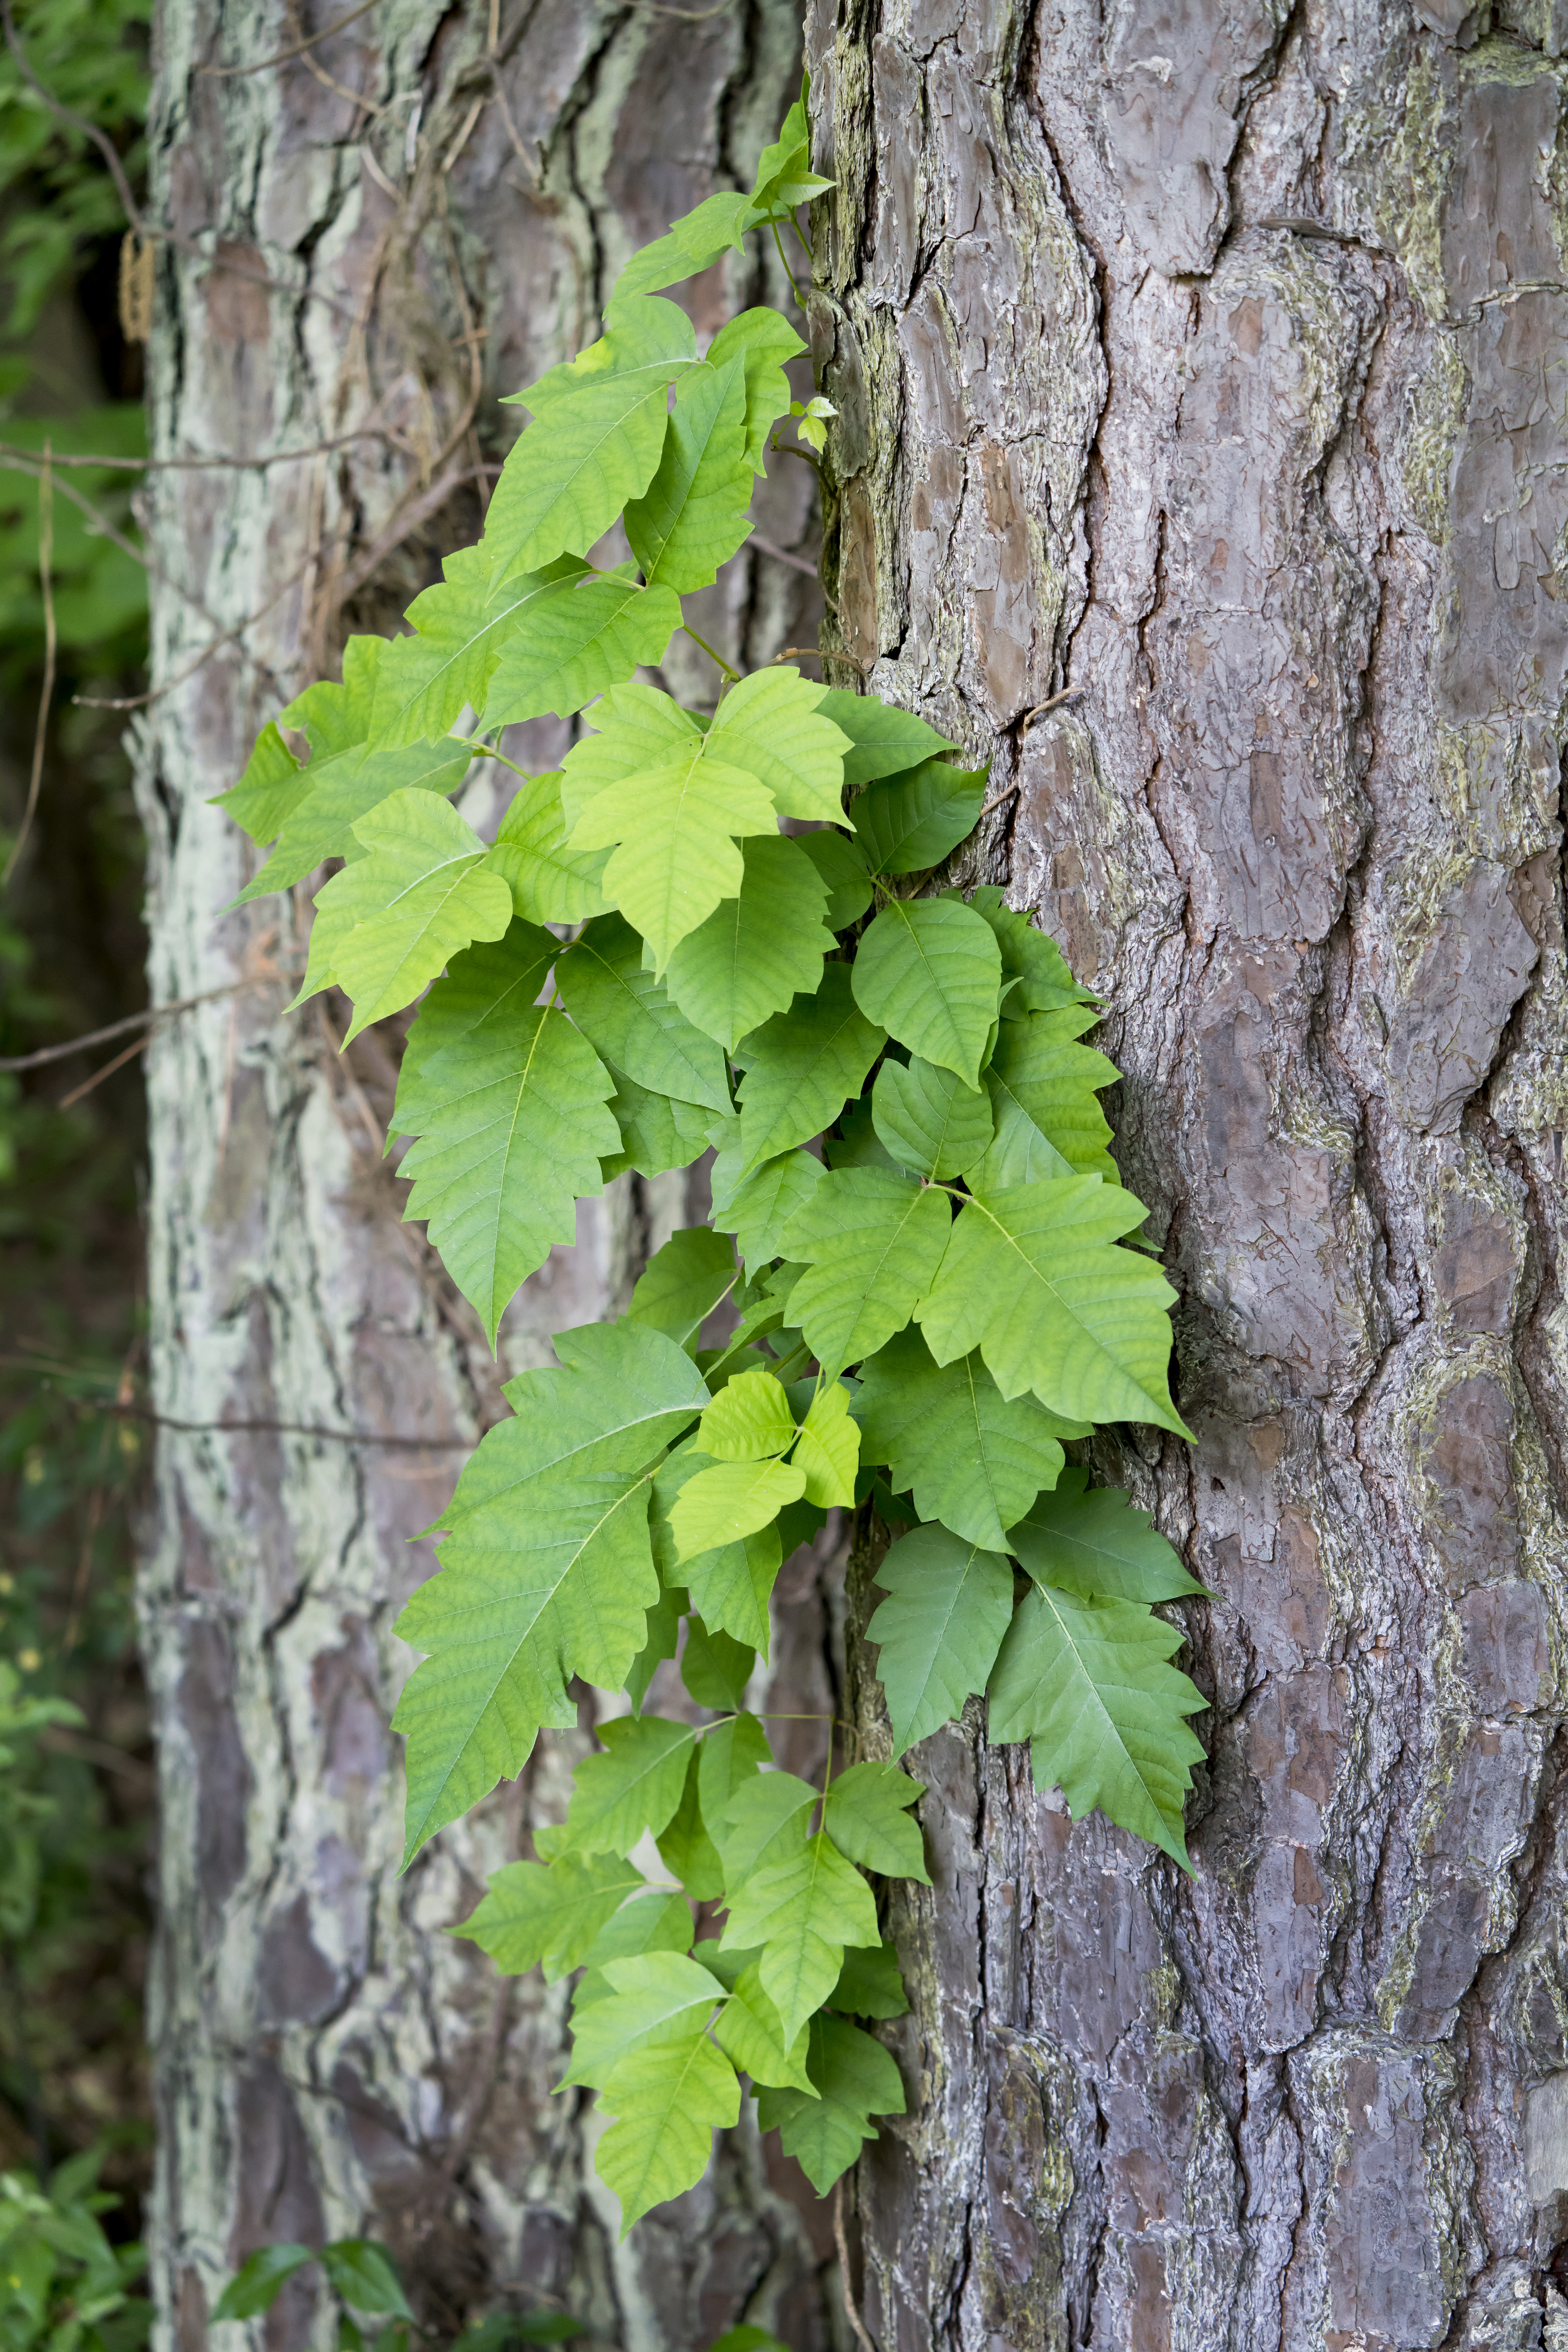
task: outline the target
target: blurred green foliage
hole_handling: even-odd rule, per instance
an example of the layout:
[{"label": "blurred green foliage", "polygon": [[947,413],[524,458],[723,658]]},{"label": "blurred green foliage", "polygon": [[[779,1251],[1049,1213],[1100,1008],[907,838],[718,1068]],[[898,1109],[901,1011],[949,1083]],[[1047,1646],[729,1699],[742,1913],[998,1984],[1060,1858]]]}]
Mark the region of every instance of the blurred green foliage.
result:
[{"label": "blurred green foliage", "polygon": [[[142,1102],[135,1064],[71,1105],[63,1102],[110,1055],[89,1053],[0,1081],[0,2346],[120,2352],[145,2333],[130,2285],[142,2266],[133,2248],[109,2243],[134,2233],[150,2133],[141,2015],[152,1783],[145,1708],[133,1651],[131,1517],[145,1458],[142,1428],[99,1408],[132,1393],[140,1324]],[[140,904],[142,860],[121,712],[93,708],[139,692],[146,653],[143,567],[100,526],[135,544],[132,469],[51,467],[52,592],[59,644],[38,807],[25,851],[0,900],[0,1056],[19,1055],[111,1022],[144,1003]],[[116,294],[123,219],[110,172],[89,139],[60,121],[0,47],[0,865],[10,852],[25,802],[45,669],[38,478],[44,451],[135,458],[143,449],[139,354],[121,339]],[[63,103],[104,130],[139,184],[146,101],[148,0],[16,0],[15,19],[30,64]]]},{"label": "blurred green foliage", "polygon": [[[0,270],[9,293],[8,333],[30,335],[49,299],[78,275],[84,248],[120,237],[126,226],[116,190],[100,154],[84,133],[64,124],[26,83],[10,55],[0,53],[0,203],[15,194],[21,201],[5,207],[5,226],[0,234]],[[35,73],[65,107],[108,132],[134,185],[142,180],[147,95],[146,36],[152,15],[151,0],[18,0],[14,12],[20,38]],[[25,372],[0,385],[7,394],[26,385]]]},{"label": "blurred green foliage", "polygon": [[60,2165],[46,2190],[29,2171],[0,2174],[0,2344],[12,2352],[132,2352],[147,2341],[152,2306],[131,2291],[146,2267],[138,2245],[111,2245],[100,2217],[119,2208],[121,2200],[97,2187],[101,2158],[95,2149]]}]

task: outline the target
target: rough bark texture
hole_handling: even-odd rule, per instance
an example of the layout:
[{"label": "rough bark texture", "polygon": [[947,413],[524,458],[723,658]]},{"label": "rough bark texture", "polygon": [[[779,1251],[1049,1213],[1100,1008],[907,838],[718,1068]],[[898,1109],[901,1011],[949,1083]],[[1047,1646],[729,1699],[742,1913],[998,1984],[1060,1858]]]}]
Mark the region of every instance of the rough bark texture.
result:
[{"label": "rough bark texture", "polygon": [[[616,2247],[613,2206],[593,2183],[582,2095],[556,2101],[565,1990],[501,1981],[474,1948],[446,1937],[535,1819],[560,1818],[574,1742],[546,1740],[530,1775],[399,1876],[402,1763],[387,1717],[412,1661],[390,1632],[402,1600],[435,1562],[416,1536],[444,1504],[466,1449],[500,1411],[498,1370],[418,1232],[399,1227],[400,1190],[380,1157],[397,1041],[371,1035],[341,1061],[342,1004],[283,1018],[309,911],[305,898],[226,913],[255,856],[207,797],[236,776],[258,726],[331,659],[344,626],[385,627],[479,522],[479,475],[518,421],[493,404],[595,333],[597,306],[626,254],[710,190],[747,175],[797,87],[800,26],[792,0],[761,0],[702,18],[573,0],[503,9],[394,0],[280,68],[238,75],[344,13],[165,0],[158,23],[153,217],[184,243],[163,247],[153,362],[154,450],[163,457],[295,450],[369,426],[379,432],[300,463],[159,473],[151,494],[156,698],[139,724],[155,992],[164,1001],[258,982],[160,1028],[148,1060],[153,1161],[151,1334],[158,1409],[191,1429],[164,1429],[142,1586],[143,1635],[162,1753],[161,1939],[153,2007],[161,2126],[154,2267],[163,2346],[200,2352],[217,2286],[256,2246],[365,2231],[390,2245],[439,2342],[480,2308],[564,2304],[636,2352],[701,2344],[745,2315],[822,2347],[824,2226],[773,2189],[756,2137],[731,2137],[708,2183]],[[650,1248],[704,1205],[674,1178],[584,1208],[580,1243],[532,1282],[504,1330],[502,1371],[549,1360],[546,1335],[611,1309]],[[708,599],[702,626],[754,662],[816,627],[815,587],[786,562],[748,552]],[[825,1624],[814,1562],[798,1560],[783,1705],[824,1707]],[[252,2340],[279,2352],[334,2340],[312,2273],[291,2285]],[[812,544],[808,469],[780,467],[761,520],[775,542]],[[700,327],[778,287],[715,272],[691,290]],[[509,748],[546,765],[563,730],[541,721]],[[491,807],[487,781],[464,803],[478,822]],[[668,682],[700,693],[699,667]]]},{"label": "rough bark texture", "polygon": [[[1022,1753],[987,1749],[976,1719],[921,1752],[935,1888],[903,1907],[898,1931],[919,2004],[898,2046],[923,2100],[860,2171],[868,2315],[885,2349],[1525,2347],[1568,2344],[1568,1997],[1564,1643],[1568,1629],[1568,1323],[1561,1270],[1568,1064],[1558,757],[1567,673],[1568,25],[1556,5],[1192,0],[1101,8],[1095,0],[815,1],[808,36],[820,166],[842,181],[821,212],[816,341],[838,407],[836,579],[845,640],[886,695],[926,710],[1018,789],[972,864],[1036,907],[1110,1003],[1121,1159],[1178,1286],[1179,1391],[1196,1449],[1141,1432],[1095,1461],[1149,1504],[1217,1599],[1184,1611],[1212,1753],[1189,1813],[1194,1876],[1031,1790]],[[1029,726],[1026,715],[1065,685],[1081,698]]]}]

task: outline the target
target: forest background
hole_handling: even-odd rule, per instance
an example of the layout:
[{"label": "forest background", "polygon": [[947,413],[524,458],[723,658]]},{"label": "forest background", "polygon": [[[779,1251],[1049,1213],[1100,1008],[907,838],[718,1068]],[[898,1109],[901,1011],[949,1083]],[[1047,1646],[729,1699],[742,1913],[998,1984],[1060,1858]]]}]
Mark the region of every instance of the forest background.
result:
[{"label": "forest background", "polygon": [[[154,1776],[132,1613],[133,1529],[148,1433],[138,1414],[144,1277],[139,1209],[145,1127],[137,1033],[20,1071],[0,1066],[0,2173],[31,2181],[68,2223],[102,2193],[100,2224],[117,2249],[135,2246],[150,2166],[152,2126],[142,2018]],[[53,466],[53,458],[92,454],[133,460],[142,450],[142,354],[121,282],[125,215],[103,154],[28,89],[8,47],[0,48],[0,1066],[121,1022],[144,1005],[143,853],[124,737],[145,678],[147,595],[137,548],[135,468]],[[148,87],[149,0],[20,0],[9,26],[61,103],[107,135],[138,192]],[[110,2333],[141,2333],[128,2305],[110,2314]]]}]

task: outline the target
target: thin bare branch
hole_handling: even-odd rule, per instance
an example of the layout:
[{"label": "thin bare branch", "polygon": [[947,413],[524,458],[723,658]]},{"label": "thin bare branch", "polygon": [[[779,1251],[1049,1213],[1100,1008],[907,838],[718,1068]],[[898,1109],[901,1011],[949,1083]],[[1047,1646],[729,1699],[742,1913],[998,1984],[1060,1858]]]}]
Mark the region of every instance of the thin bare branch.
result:
[{"label": "thin bare branch", "polygon": [[[298,448],[249,457],[223,454],[215,456],[169,458],[134,457],[106,454],[54,452],[52,467],[132,472],[188,471],[223,469],[260,471],[275,466],[310,459],[368,438],[380,438],[399,448],[406,446],[403,437],[386,426],[367,426]],[[0,454],[37,463],[37,453],[0,439]]]},{"label": "thin bare branch", "polygon": [[754,531],[744,544],[750,546],[820,583],[820,577],[817,567],[814,562],[776,544]]},{"label": "thin bare branch", "polygon": [[879,2352],[879,2348],[865,2325],[853,2290],[844,2216],[844,2183],[842,2176],[836,2186],[834,2206],[834,2225],[836,2243],[839,2260],[841,2288],[846,2312],[861,2352]]},{"label": "thin bare branch", "polygon": [[135,1039],[120,1053],[61,1098],[56,1107],[61,1112],[73,1107],[94,1090],[105,1080],[146,1049],[151,1041],[150,1035],[145,1034]]},{"label": "thin bare branch", "polygon": [[45,664],[36,722],[29,785],[21,824],[0,877],[0,887],[7,884],[23,853],[33,822],[40,792],[49,713],[54,693],[57,649],[57,626],[52,582],[53,525],[53,478],[50,464],[50,443],[45,440],[42,470],[38,478],[39,569],[45,625]]},{"label": "thin bare branch", "polygon": [[[93,532],[105,539],[187,603],[216,631],[219,626],[216,618],[197,596],[118,530],[91,500],[68,481],[55,481],[54,491],[68,499],[87,519]],[[0,453],[0,470],[15,471],[37,481],[42,480],[42,465]],[[269,666],[252,654],[246,656],[279,692],[283,692],[282,683]]]},{"label": "thin bare branch", "polygon": [[331,38],[367,14],[378,0],[359,0],[359,5],[327,26],[262,60],[247,66],[224,66],[200,65],[195,69],[198,73],[214,78],[243,78],[267,70],[287,62]]},{"label": "thin bare branch", "polygon": [[0,1057],[0,1073],[16,1073],[47,1066],[95,1046],[110,1042],[134,1029],[145,1027],[183,1013],[200,1005],[278,979],[277,972],[261,973],[185,998],[147,1009],[68,1041],[16,1056]]}]

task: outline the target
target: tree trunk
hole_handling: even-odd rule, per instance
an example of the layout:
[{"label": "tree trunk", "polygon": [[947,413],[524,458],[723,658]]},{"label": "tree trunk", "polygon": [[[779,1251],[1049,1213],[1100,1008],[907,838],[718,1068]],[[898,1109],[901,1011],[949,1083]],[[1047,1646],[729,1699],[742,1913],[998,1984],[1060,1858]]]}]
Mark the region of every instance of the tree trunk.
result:
[{"label": "tree trunk", "polygon": [[[529,1774],[399,1875],[402,1760],[387,1717],[412,1661],[390,1632],[401,1602],[435,1563],[417,1536],[445,1503],[466,1450],[500,1412],[499,1379],[548,1357],[547,1334],[612,1310],[664,1234],[703,1212],[684,1177],[621,1184],[582,1213],[580,1243],[531,1282],[504,1328],[501,1370],[402,1206],[381,1154],[394,1055],[373,1033],[340,1060],[342,1006],[286,1017],[309,916],[305,896],[226,912],[257,860],[209,796],[236,778],[257,728],[331,660],[346,627],[390,628],[447,549],[476,536],[488,464],[518,420],[494,403],[588,341],[620,261],[713,186],[746,177],[797,88],[801,37],[794,0],[762,0],[706,16],[576,0],[510,15],[479,0],[382,6],[301,49],[342,7],[232,10],[212,0],[163,0],[158,20],[152,218],[164,231],[152,364],[154,450],[163,459],[325,448],[259,469],[165,470],[153,477],[153,695],[138,724],[156,998],[215,997],[158,1028],[148,1059],[153,1150],[151,1323],[160,1463],[141,1595],[162,1762],[161,1935],[153,2011],[161,2126],[154,2262],[162,2346],[200,2352],[218,2285],[258,2245],[364,2232],[389,2245],[438,2342],[484,2307],[565,2305],[635,2352],[703,2344],[743,2315],[823,2347],[824,2223],[773,2189],[757,2138],[731,2135],[707,2184],[616,2248],[613,2210],[587,2165],[591,2109],[549,2095],[563,2059],[564,1990],[498,1979],[488,1958],[448,1936],[531,1821],[560,1818],[574,1742],[546,1739]],[[810,566],[749,551],[709,595],[703,626],[752,663],[817,625]],[[251,2336],[278,2351],[335,2340],[326,2301],[305,2273]],[[805,1563],[784,1686],[821,1707],[822,1615]],[[779,467],[762,528],[777,547],[813,541],[807,468]],[[744,299],[777,299],[770,259],[752,284],[714,272],[692,289],[703,329]],[[517,731],[512,755],[547,766],[565,731],[550,720]],[[464,803],[477,821],[491,809],[485,782]]]},{"label": "tree trunk", "polygon": [[899,2046],[918,2100],[859,2171],[868,2316],[886,2351],[1203,2347],[1249,2352],[1568,2345],[1568,1995],[1563,1664],[1568,1626],[1568,1324],[1559,1271],[1568,1055],[1558,754],[1568,656],[1561,557],[1568,517],[1568,173],[1562,9],[1524,0],[1467,12],[1462,0],[1313,6],[983,0],[815,0],[809,35],[819,167],[841,182],[820,209],[816,342],[838,412],[833,562],[844,640],[887,697],[925,710],[1012,787],[970,869],[1009,881],[1107,998],[1121,1162],[1176,1285],[1180,1395],[1195,1448],[1142,1431],[1095,1449],[1097,1473],[1150,1506],[1215,1597],[1184,1610],[1211,1758],[1189,1811],[1194,1876],[1030,1788],[1023,1752],[987,1749],[979,1715],[920,1751],[934,1889],[904,1905],[898,1931],[918,2007]]}]

